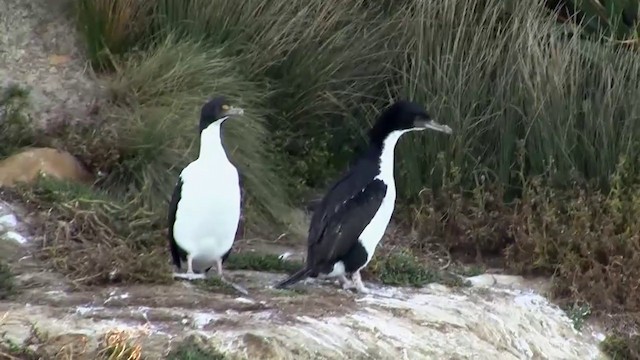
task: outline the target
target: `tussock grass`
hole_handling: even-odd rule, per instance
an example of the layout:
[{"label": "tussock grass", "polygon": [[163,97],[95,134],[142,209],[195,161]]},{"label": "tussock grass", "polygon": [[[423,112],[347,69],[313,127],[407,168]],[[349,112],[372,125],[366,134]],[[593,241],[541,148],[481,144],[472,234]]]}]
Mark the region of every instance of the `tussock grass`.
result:
[{"label": "tussock grass", "polygon": [[166,255],[165,219],[149,211],[133,200],[126,203],[115,201],[106,196],[83,186],[42,178],[34,187],[24,186],[17,189],[4,189],[3,194],[20,201],[34,212],[35,218],[33,231],[41,242],[42,250],[39,254],[54,269],[66,275],[77,286],[127,282],[166,283],[171,282],[171,271]]},{"label": "tussock grass", "polygon": [[[174,36],[180,41],[199,42],[203,49],[214,47],[233,58],[243,75],[266,86],[269,90],[267,101],[269,126],[276,135],[271,141],[287,154],[288,165],[281,170],[296,177],[292,185],[296,188],[321,185],[326,178],[336,172],[336,167],[345,163],[352,150],[343,145],[344,141],[352,140],[356,134],[336,130],[344,128],[357,129],[359,125],[343,121],[344,116],[359,111],[358,104],[369,99],[373,89],[384,89],[389,73],[388,68],[392,53],[404,50],[396,39],[397,22],[381,18],[381,9],[367,1],[346,2],[337,0],[320,3],[297,0],[291,2],[256,0],[239,3],[229,0],[212,2],[199,0],[182,1],[157,1],[141,23],[149,24],[146,34],[138,36],[137,46],[145,49]],[[99,34],[84,31],[89,43],[102,43]],[[338,162],[329,161],[335,151],[342,160]],[[88,12],[81,22],[92,18]],[[113,19],[117,24],[125,20]],[[101,16],[114,16],[103,12]],[[132,5],[132,13],[138,8]]]},{"label": "tussock grass", "polygon": [[[270,143],[269,133],[263,116],[268,112],[265,102],[267,91],[245,79],[235,66],[236,60],[223,55],[221,51],[203,49],[202,44],[195,42],[176,42],[174,38],[168,38],[151,50],[133,55],[123,62],[116,63],[117,71],[108,84],[112,101],[104,110],[103,118],[97,131],[95,124],[91,124],[83,131],[75,130],[69,134],[71,146],[85,163],[92,164],[104,174],[98,185],[126,198],[132,194],[155,211],[166,211],[166,205],[179,173],[188,163],[197,157],[199,144],[197,132],[200,108],[208,98],[223,94],[235,105],[245,108],[245,116],[224,125],[223,140],[231,159],[239,168],[245,193],[245,208],[250,229],[270,228],[275,223],[286,227],[294,218],[286,190],[286,180],[277,173],[277,155]],[[97,139],[91,146],[87,146],[87,137]],[[301,231],[294,227],[292,231]]]},{"label": "tussock grass", "polygon": [[122,55],[135,45],[138,36],[142,35],[146,29],[145,15],[150,9],[149,2],[142,0],[125,0],[121,1],[103,0],[79,0],[74,2],[80,33],[84,35],[87,52],[94,68],[99,69],[112,69],[112,57]]},{"label": "tussock grass", "polygon": [[458,168],[467,189],[473,189],[483,174],[486,182],[521,188],[523,184],[514,173],[518,143],[522,142],[526,150],[525,176],[544,175],[553,179],[553,185],[570,186],[575,176],[596,180],[606,186],[620,156],[638,160],[638,106],[628,100],[637,96],[639,89],[634,80],[640,70],[635,54],[617,49],[612,45],[597,45],[569,35],[534,2],[519,5],[517,11],[511,11],[507,2],[489,1],[482,6],[472,1],[447,2],[421,1],[405,16],[408,43],[406,60],[398,65],[402,76],[397,83],[399,93],[428,104],[438,118],[451,125],[454,131],[451,139],[431,134],[413,136],[413,141],[403,141],[398,152],[403,155],[398,178],[403,195],[412,197],[425,186],[436,189],[443,184],[441,176],[446,170],[434,165],[439,152],[446,157],[444,165]]}]

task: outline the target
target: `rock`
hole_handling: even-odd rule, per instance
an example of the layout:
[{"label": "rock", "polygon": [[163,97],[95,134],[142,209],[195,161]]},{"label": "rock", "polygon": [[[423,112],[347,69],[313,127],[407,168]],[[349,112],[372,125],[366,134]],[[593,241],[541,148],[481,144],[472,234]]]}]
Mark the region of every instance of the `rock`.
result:
[{"label": "rock", "polygon": [[13,231],[9,231],[0,237],[7,240],[15,241],[17,243],[22,245],[27,243],[27,239],[25,237],[18,233]]},{"label": "rock", "polygon": [[[22,334],[15,325],[37,323],[39,329],[53,336],[64,334],[84,334],[90,337],[92,343],[100,342],[103,334],[114,329],[131,332],[131,338],[140,343],[146,358],[161,359],[170,347],[193,335],[203,336],[204,342],[232,357],[274,359],[522,359],[607,359],[599,350],[598,329],[587,324],[581,332],[574,329],[571,321],[563,311],[535,292],[508,288],[522,281],[517,277],[500,276],[499,282],[506,288],[486,287],[452,288],[435,284],[419,289],[397,288],[367,284],[373,293],[365,296],[354,295],[319,283],[305,285],[309,294],[277,295],[264,287],[283,276],[264,273],[246,272],[244,281],[253,281],[247,284],[255,304],[240,303],[236,296],[204,292],[179,284],[163,286],[141,285],[70,292],[45,290],[34,288],[13,303],[0,303],[0,313],[8,311],[6,322],[0,324],[0,330],[17,339]],[[109,301],[118,292],[119,301]]]},{"label": "rock", "polygon": [[86,70],[86,61],[78,38],[79,32],[75,31],[75,18],[68,16],[69,1],[37,0],[28,1],[16,0],[1,0],[0,5],[0,67],[0,81],[7,79],[29,89],[30,101],[29,113],[37,125],[45,125],[49,120],[69,115],[72,119],[83,119],[86,115],[86,107],[102,92],[90,72]]},{"label": "rock", "polygon": [[12,214],[7,214],[9,215],[0,216],[0,227],[9,228],[13,228],[17,226],[17,218]]},{"label": "rock", "polygon": [[60,180],[66,180],[87,183],[92,180],[92,176],[76,158],[67,152],[51,148],[31,148],[0,161],[0,186],[14,186],[19,182],[32,183],[38,178],[39,174],[51,176]]}]

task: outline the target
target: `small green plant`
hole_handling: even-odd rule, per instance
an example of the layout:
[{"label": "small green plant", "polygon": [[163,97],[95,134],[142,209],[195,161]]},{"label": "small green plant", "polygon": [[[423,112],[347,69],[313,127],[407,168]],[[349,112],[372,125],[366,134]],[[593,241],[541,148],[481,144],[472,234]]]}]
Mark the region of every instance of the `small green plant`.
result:
[{"label": "small green plant", "polygon": [[581,330],[586,320],[591,314],[591,309],[589,305],[583,304],[584,305],[573,304],[567,311],[568,316],[572,321],[574,327],[577,331]]},{"label": "small green plant", "polygon": [[203,340],[194,336],[190,336],[179,343],[171,350],[166,359],[169,360],[224,360],[227,358],[225,354],[216,349],[210,345],[205,344]]},{"label": "small green plant", "polygon": [[242,252],[233,254],[232,252],[225,263],[225,267],[230,270],[249,270],[271,272],[292,272],[298,270],[304,266],[301,262],[293,261],[281,260],[277,255],[252,252]]},{"label": "small green plant", "polygon": [[8,265],[2,261],[0,261],[0,300],[5,299],[14,293],[16,289],[15,288],[14,276],[10,269]]}]

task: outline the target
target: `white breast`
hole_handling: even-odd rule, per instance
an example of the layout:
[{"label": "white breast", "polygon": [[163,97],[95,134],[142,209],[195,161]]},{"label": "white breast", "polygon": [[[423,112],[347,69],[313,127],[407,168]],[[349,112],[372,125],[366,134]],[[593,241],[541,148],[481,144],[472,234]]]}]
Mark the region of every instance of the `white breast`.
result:
[{"label": "white breast", "polygon": [[380,174],[375,178],[383,181],[387,187],[387,191],[380,207],[371,221],[364,230],[359,238],[361,242],[368,254],[367,261],[363,267],[366,266],[372,257],[378,244],[384,235],[387,227],[390,221],[395,207],[396,193],[396,188],[393,169],[394,167],[394,154],[395,146],[401,135],[408,131],[396,131],[388,135],[384,142],[380,162]]},{"label": "white breast", "polygon": [[201,153],[199,159],[188,165],[181,173],[181,178],[183,182],[180,202],[178,204],[174,229],[174,236],[178,245],[188,252],[194,255],[197,261],[211,262],[225,254],[233,245],[240,217],[240,201],[241,197],[238,173],[236,169],[227,158],[219,138],[217,142],[211,142],[203,131],[202,142],[207,144],[201,147]]}]

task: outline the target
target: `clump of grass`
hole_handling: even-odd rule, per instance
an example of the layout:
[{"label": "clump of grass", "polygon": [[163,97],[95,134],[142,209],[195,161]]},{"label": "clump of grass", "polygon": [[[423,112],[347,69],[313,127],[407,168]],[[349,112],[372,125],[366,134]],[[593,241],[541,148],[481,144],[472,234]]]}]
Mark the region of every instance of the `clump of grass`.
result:
[{"label": "clump of grass", "polygon": [[56,270],[68,276],[77,285],[88,285],[125,282],[167,283],[171,281],[171,270],[168,263],[165,248],[166,240],[164,236],[165,219],[141,206],[136,201],[124,202],[115,201],[82,185],[71,184],[51,179],[42,178],[33,187],[24,186],[14,191],[12,197],[20,201],[35,212],[35,225],[33,229],[40,240],[42,248],[41,257]]},{"label": "clump of grass", "polygon": [[225,267],[230,270],[247,270],[271,272],[293,272],[298,270],[304,266],[304,264],[298,261],[281,260],[277,255],[252,252],[244,252],[240,253],[231,253],[226,262],[225,263]]},{"label": "clump of grass", "polygon": [[0,261],[0,300],[5,299],[14,293],[16,289],[15,287],[14,276],[12,272],[8,265],[2,261]]},{"label": "clump of grass", "polygon": [[430,283],[439,283],[451,286],[465,286],[467,285],[463,279],[454,274],[446,272],[421,260],[408,250],[395,251],[375,259],[368,270],[384,284],[406,286],[421,287]]},{"label": "clump of grass", "polygon": [[137,341],[133,339],[129,333],[123,330],[111,330],[105,334],[103,342],[97,354],[99,359],[104,360],[141,360],[144,358],[142,354],[142,346]]},{"label": "clump of grass", "polygon": [[604,352],[613,360],[627,360],[640,358],[640,335],[629,335],[615,334],[607,336],[601,343],[600,346],[603,352]]},{"label": "clump of grass", "polygon": [[201,339],[195,336],[189,336],[176,345],[167,356],[166,360],[221,360],[228,359],[226,355],[205,342]]},{"label": "clump of grass", "polygon": [[[453,166],[461,172],[462,184],[466,190],[474,189],[483,171],[487,183],[503,185],[514,194],[523,187],[522,179],[514,173],[514,165],[518,163],[518,144],[521,140],[526,151],[525,178],[542,175],[553,179],[554,185],[569,186],[576,176],[597,181],[605,188],[620,156],[624,156],[636,164],[639,156],[637,140],[640,128],[635,120],[639,107],[627,99],[637,97],[640,90],[632,80],[640,74],[637,53],[618,49],[609,42],[598,44],[580,39],[580,30],[568,35],[537,2],[520,3],[514,12],[508,2],[494,0],[481,3],[467,0],[458,2],[416,1],[407,9],[402,22],[406,34],[402,39],[408,43],[406,54],[397,66],[401,71],[396,88],[399,95],[412,98],[427,105],[437,117],[455,129],[451,137],[434,134],[412,136],[412,140],[403,140],[399,145],[398,154],[402,159],[398,167],[399,194],[405,199],[415,199],[415,195],[426,186],[437,190],[442,184],[442,175]],[[435,159],[441,151],[445,155],[444,169]]]},{"label": "clump of grass", "polygon": [[10,155],[17,149],[34,144],[35,130],[27,113],[29,102],[29,92],[24,88],[16,84],[12,84],[0,90],[0,158]]}]

